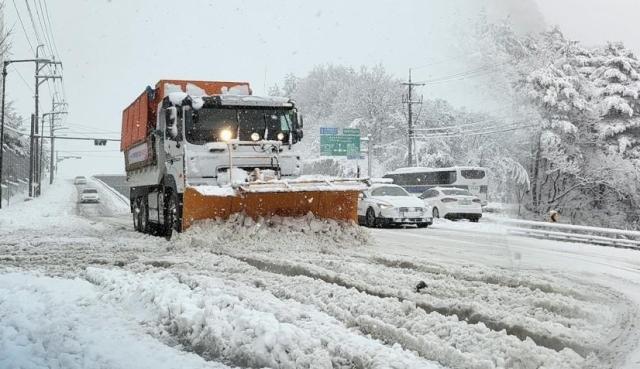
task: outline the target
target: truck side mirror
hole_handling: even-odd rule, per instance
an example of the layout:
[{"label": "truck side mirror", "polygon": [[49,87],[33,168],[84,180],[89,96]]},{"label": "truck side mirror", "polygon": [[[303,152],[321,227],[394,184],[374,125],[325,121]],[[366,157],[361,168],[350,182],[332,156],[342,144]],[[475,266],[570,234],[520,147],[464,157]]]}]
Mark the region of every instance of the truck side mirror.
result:
[{"label": "truck side mirror", "polygon": [[303,128],[303,117],[298,111],[297,116],[298,126],[299,128]]},{"label": "truck side mirror", "polygon": [[177,107],[168,107],[166,110],[166,135],[174,139],[178,136],[177,123]]},{"label": "truck side mirror", "polygon": [[296,143],[302,140],[303,136],[303,119],[302,115],[298,112],[296,112],[295,119],[295,123],[293,129],[291,133],[292,137],[292,143]]}]

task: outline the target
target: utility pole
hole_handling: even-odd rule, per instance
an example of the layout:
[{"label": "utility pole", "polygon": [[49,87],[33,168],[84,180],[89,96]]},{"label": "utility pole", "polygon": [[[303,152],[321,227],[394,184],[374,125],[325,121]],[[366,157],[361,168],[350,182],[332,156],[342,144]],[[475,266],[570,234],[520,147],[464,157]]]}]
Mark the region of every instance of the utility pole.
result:
[{"label": "utility pole", "polygon": [[[53,114],[50,125],[50,133],[51,137],[50,142],[50,185],[53,184],[54,174],[54,164],[56,167],[57,172],[57,162],[54,161],[54,142],[55,144],[54,132],[56,129],[54,126]],[[56,103],[56,102],[52,100],[52,110],[55,110],[57,106],[67,106],[67,102],[60,102]],[[66,114],[68,112],[64,111],[59,113]],[[62,127],[58,127],[59,130]],[[57,158],[57,152],[56,155]]]},{"label": "utility pole", "polygon": [[[54,126],[54,120],[56,115],[61,114],[67,114],[67,111],[55,111],[56,106],[62,105],[66,105],[66,103],[56,103],[52,98],[52,111],[48,113],[44,113],[42,116],[42,121],[41,130],[44,134],[44,127],[45,117],[49,114],[50,132],[50,164],[49,162],[50,176],[49,183],[52,184],[53,182],[53,167],[54,143],[55,141],[54,136],[54,132],[56,129]],[[42,172],[43,160],[44,155],[41,155],[40,162],[40,168],[39,178],[41,182],[42,176]],[[40,136],[40,150],[42,153],[44,139]],[[61,127],[56,127],[59,129]]]},{"label": "utility pole", "polygon": [[29,188],[29,197],[33,197],[34,195],[33,187],[34,183],[35,167],[35,161],[37,157],[37,153],[34,153],[34,147],[37,151],[37,142],[35,136],[38,132],[38,117],[39,101],[38,103],[39,95],[39,83],[38,76],[40,68],[39,69],[40,64],[38,60],[39,56],[39,52],[40,48],[45,46],[41,44],[37,45],[35,53],[36,54],[35,69],[34,79],[35,79],[35,92],[34,96],[35,104],[35,112],[31,120],[32,124],[31,128],[30,147],[30,165]]},{"label": "utility pole", "polygon": [[413,166],[413,158],[414,140],[413,121],[412,108],[413,104],[422,104],[422,99],[415,101],[412,100],[412,91],[414,86],[424,86],[424,83],[413,83],[411,75],[411,69],[409,69],[409,76],[408,81],[401,84],[408,86],[408,91],[406,99],[403,99],[403,103],[406,103],[408,108],[408,149],[407,166]]},{"label": "utility pole", "polygon": [[[40,138],[38,137],[40,133],[38,125],[39,111],[39,86],[48,79],[63,78],[60,76],[43,76],[39,74],[43,67],[49,64],[59,65],[62,63],[46,59],[39,59],[39,54],[40,48],[45,46],[41,44],[36,47],[35,70],[35,89],[34,93],[35,107],[35,112],[32,121],[30,147],[30,157],[29,196],[33,197],[34,195],[39,196],[41,191],[40,186],[40,156],[41,154],[38,145]],[[36,191],[34,191],[34,183],[37,179],[38,183],[38,187]]]},{"label": "utility pole", "polygon": [[6,89],[7,63],[3,60],[2,79],[2,98],[1,106],[0,139],[0,210],[2,207],[2,181],[4,152],[4,135],[5,113],[5,99]]}]

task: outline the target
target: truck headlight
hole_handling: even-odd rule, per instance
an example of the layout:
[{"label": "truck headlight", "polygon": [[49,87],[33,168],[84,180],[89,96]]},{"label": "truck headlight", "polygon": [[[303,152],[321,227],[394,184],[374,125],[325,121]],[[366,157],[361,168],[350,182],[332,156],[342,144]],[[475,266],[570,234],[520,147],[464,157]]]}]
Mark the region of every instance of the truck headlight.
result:
[{"label": "truck headlight", "polygon": [[260,135],[256,132],[253,132],[250,137],[252,141],[258,141],[260,139]]},{"label": "truck headlight", "polygon": [[281,141],[283,140],[285,135],[284,134],[283,132],[279,132],[277,135],[277,140]]},{"label": "truck headlight", "polygon": [[222,141],[230,141],[232,138],[232,134],[231,130],[227,129],[222,129],[224,130],[221,130],[219,135]]}]

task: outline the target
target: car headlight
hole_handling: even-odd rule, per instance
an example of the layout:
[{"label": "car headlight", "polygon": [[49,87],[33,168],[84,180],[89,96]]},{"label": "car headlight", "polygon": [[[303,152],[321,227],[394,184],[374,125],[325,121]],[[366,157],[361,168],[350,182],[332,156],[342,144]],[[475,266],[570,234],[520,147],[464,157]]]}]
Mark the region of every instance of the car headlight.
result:
[{"label": "car headlight", "polygon": [[393,208],[393,205],[389,204],[378,204],[381,209],[388,209]]}]

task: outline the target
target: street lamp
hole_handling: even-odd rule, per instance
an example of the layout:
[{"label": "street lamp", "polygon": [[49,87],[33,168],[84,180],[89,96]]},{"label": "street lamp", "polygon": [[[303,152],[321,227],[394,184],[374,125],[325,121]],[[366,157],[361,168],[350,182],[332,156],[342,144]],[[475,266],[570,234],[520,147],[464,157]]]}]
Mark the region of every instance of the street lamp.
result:
[{"label": "street lamp", "polygon": [[[14,63],[35,62],[37,66],[39,62],[40,63],[52,63],[51,59],[44,59],[36,57],[35,59],[27,59],[5,60],[3,61],[2,76],[1,106],[0,111],[0,183],[2,178],[3,170],[3,159],[4,137],[5,113],[5,98],[6,86],[7,68],[10,64]],[[2,188],[0,185],[0,199],[2,198]],[[0,200],[0,209],[2,208],[2,203]]]}]

